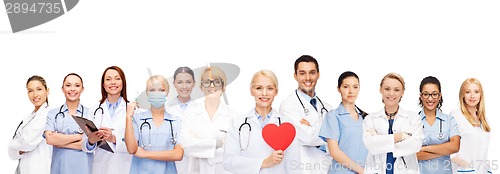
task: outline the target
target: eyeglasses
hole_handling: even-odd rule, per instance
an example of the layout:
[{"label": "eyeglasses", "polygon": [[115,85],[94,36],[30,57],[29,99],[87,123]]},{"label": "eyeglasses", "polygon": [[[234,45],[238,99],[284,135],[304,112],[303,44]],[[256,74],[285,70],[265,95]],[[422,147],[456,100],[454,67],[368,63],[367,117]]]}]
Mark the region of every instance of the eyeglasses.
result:
[{"label": "eyeglasses", "polygon": [[219,79],[214,79],[216,80],[202,80],[201,84],[202,86],[207,88],[211,86],[212,83],[214,87],[218,87],[222,86],[223,82]]},{"label": "eyeglasses", "polygon": [[421,93],[421,95],[424,99],[428,99],[430,97],[434,98],[432,99],[437,99],[440,95],[440,93],[431,93],[433,94],[425,93]]}]

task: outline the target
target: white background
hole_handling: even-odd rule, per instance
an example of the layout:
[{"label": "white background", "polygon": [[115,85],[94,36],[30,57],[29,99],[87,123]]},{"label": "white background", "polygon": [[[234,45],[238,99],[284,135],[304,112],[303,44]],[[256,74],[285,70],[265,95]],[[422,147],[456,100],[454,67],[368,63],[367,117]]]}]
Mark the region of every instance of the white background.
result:
[{"label": "white background", "polygon": [[336,88],[338,76],[348,69],[360,75],[361,91],[356,104],[367,112],[375,112],[383,108],[379,91],[380,81],[385,74],[392,72],[400,73],[406,81],[406,91],[400,106],[408,110],[418,111],[418,87],[422,78],[430,75],[435,76],[441,81],[444,98],[443,112],[447,113],[458,107],[458,89],[465,78],[477,77],[484,86],[487,113],[492,129],[492,133],[489,151],[491,160],[498,160],[498,132],[500,93],[498,58],[500,54],[500,1],[342,1],[338,2],[322,1],[284,1],[280,2],[260,1],[245,2],[227,1],[176,2],[158,1],[88,1],[81,1],[72,11],[50,22],[23,32],[12,34],[5,9],[0,7],[0,35],[1,115],[2,119],[0,160],[5,163],[3,171],[13,171],[17,163],[8,159],[7,146],[20,120],[32,111],[32,104],[28,101],[25,85],[27,78],[36,74],[45,77],[50,89],[49,101],[52,107],[59,107],[65,100],[60,89],[64,75],[74,71],[83,77],[85,90],[81,97],[83,105],[92,106],[100,97],[100,75],[107,66],[117,65],[123,68],[127,76],[129,98],[135,97],[136,93],[143,90],[148,76],[147,67],[154,73],[170,77],[178,66],[198,68],[212,62],[232,63],[240,67],[241,72],[237,79],[226,88],[230,107],[243,114],[253,107],[253,100],[249,92],[249,82],[253,73],[261,69],[270,69],[277,74],[281,91],[273,104],[277,110],[281,101],[297,87],[297,83],[293,78],[293,63],[300,55],[308,54],[318,59],[321,73],[317,88],[318,97],[336,107],[341,100]]}]

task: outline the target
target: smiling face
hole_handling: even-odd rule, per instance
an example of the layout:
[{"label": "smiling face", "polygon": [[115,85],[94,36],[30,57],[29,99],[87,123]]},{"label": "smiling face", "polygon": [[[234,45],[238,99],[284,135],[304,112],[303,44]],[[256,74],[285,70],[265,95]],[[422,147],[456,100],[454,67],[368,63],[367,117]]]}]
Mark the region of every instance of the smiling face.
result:
[{"label": "smiling face", "polygon": [[474,83],[470,83],[465,89],[465,94],[463,99],[468,107],[475,108],[479,103],[481,99],[481,93],[480,89],[478,85]]},{"label": "smiling face", "polygon": [[342,84],[341,85],[338,89],[338,91],[341,95],[342,99],[342,102],[348,104],[354,104],[356,100],[360,90],[359,85],[359,80],[355,77],[353,75],[342,80]]},{"label": "smiling face", "polygon": [[38,108],[41,106],[47,101],[47,97],[49,93],[48,89],[44,86],[42,82],[37,80],[33,80],[27,83],[27,90],[29,99],[33,104],[36,107],[34,108]]},{"label": "smiling face", "polygon": [[404,93],[404,90],[403,85],[399,80],[392,78],[385,78],[382,84],[380,90],[381,95],[382,93],[382,98],[385,105],[389,107],[394,105],[394,107],[398,105]]},{"label": "smiling face", "polygon": [[175,78],[174,83],[174,87],[175,87],[179,97],[184,98],[190,98],[191,92],[195,85],[193,77],[188,73],[178,73]]},{"label": "smiling face", "polygon": [[320,75],[320,74],[316,67],[315,63],[311,62],[300,62],[297,67],[297,69],[294,75],[295,80],[298,82],[298,89],[304,93],[312,97],[314,96],[315,87],[318,79],[319,79]]},{"label": "smiling face", "polygon": [[440,100],[441,100],[441,96],[442,97],[438,87],[436,84],[429,83],[422,86],[422,92],[420,96],[420,100],[422,101],[422,105],[424,108],[425,109],[429,111],[434,111],[436,110]]},{"label": "smiling face", "polygon": [[65,79],[63,83],[62,91],[64,94],[67,101],[79,101],[81,93],[84,91],[82,80],[78,76],[74,75],[68,75]]},{"label": "smiling face", "polygon": [[254,79],[251,85],[251,95],[255,98],[256,106],[257,107],[265,108],[270,107],[271,107],[275,96],[276,96],[278,91],[276,85],[272,79],[268,77],[261,75],[257,75]]},{"label": "smiling face", "polygon": [[121,92],[123,87],[123,83],[122,79],[120,75],[117,70],[112,69],[108,69],[105,74],[104,83],[103,81],[103,86],[108,95],[120,95]]}]

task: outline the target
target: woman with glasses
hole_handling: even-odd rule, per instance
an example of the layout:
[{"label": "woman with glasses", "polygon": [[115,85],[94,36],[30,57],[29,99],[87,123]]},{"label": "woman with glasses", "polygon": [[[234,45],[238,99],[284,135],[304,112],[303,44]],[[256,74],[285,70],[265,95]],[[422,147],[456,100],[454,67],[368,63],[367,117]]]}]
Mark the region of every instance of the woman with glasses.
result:
[{"label": "woman with glasses", "polygon": [[20,174],[50,174],[51,155],[52,147],[47,145],[46,141],[42,136],[45,126],[47,118],[47,114],[49,110],[48,105],[48,99],[49,91],[45,79],[36,75],[29,78],[26,83],[27,94],[31,103],[34,105],[34,109],[30,114],[23,118],[21,122],[18,126],[12,139],[8,145],[9,153],[9,157],[13,160],[19,160],[18,166],[15,173]]},{"label": "woman with glasses", "polygon": [[[80,102],[80,96],[84,89],[82,77],[75,73],[71,73],[66,75],[63,81],[62,90],[66,99],[65,104],[54,108],[48,113],[44,134],[47,144],[53,145],[53,150],[51,168],[51,174],[65,174],[69,173],[80,174],[89,174],[92,172],[93,154],[82,151],[82,145],[83,131],[72,117],[73,116],[79,116],[91,120],[94,118],[90,113],[90,109],[83,106]],[[89,135],[89,149],[96,148],[96,142],[107,138],[102,133],[102,131],[98,131]]]},{"label": "woman with glasses", "polygon": [[[95,148],[93,168],[92,173],[95,174],[116,174],[129,173],[132,156],[127,151],[125,143],[122,139],[124,138],[125,130],[126,108],[128,102],[127,93],[127,87],[125,75],[122,69],[116,66],[110,66],[104,70],[101,79],[101,98],[97,104],[90,109],[90,113],[94,118],[94,124],[108,136],[107,140],[100,143],[106,143],[113,149],[114,153],[100,148]],[[85,148],[89,146],[84,145],[83,148],[87,152],[92,150]],[[84,139],[84,143],[88,143],[87,139]]]},{"label": "woman with glasses", "polygon": [[160,75],[154,75],[149,78],[146,83],[146,92],[151,108],[142,112],[135,112],[137,106],[137,102],[132,102],[127,106],[125,126],[125,141],[127,150],[129,154],[133,154],[130,170],[129,174],[154,174],[177,173],[175,162],[181,160],[184,152],[179,137],[181,124],[181,120],[178,116],[168,113],[165,109],[165,104],[169,89],[169,85],[167,79]]},{"label": "woman with glasses", "polygon": [[201,71],[201,89],[205,95],[205,100],[195,108],[186,112],[183,121],[182,135],[183,144],[186,154],[189,158],[188,165],[188,173],[219,174],[227,173],[223,168],[224,141],[229,127],[231,118],[236,115],[239,115],[237,113],[220,102],[220,98],[226,88],[227,83],[226,76],[223,70],[217,67],[208,67]]},{"label": "woman with glasses", "polygon": [[286,118],[282,117],[272,106],[274,99],[278,93],[278,80],[272,71],[266,70],[260,70],[254,74],[250,83],[250,94],[255,98],[255,107],[250,110],[247,114],[240,116],[234,118],[228,131],[224,157],[224,165],[225,169],[233,173],[267,173],[271,174],[286,173],[301,173],[298,169],[292,170],[292,160],[298,161],[298,146],[296,138],[286,150],[275,150],[268,145],[266,143],[262,137],[262,129],[269,124],[274,124],[278,126],[282,123],[287,122]]},{"label": "woman with glasses", "polygon": [[388,73],[382,80],[380,84],[380,92],[382,96],[382,100],[384,107],[381,111],[370,114],[363,120],[363,142],[368,150],[368,154],[365,165],[364,173],[377,173],[382,174],[405,173],[415,174],[420,173],[418,164],[416,154],[421,148],[422,142],[424,136],[419,115],[416,113],[404,110],[400,108],[399,104],[404,93],[405,89],[405,83],[403,79],[399,74],[393,73]]},{"label": "woman with glasses", "polygon": [[[186,110],[190,110],[199,104],[191,98],[192,91],[195,86],[195,79],[193,70],[186,66],[184,67],[180,67],[174,72],[173,79],[174,79],[173,84],[177,92],[177,97],[167,103],[167,108],[173,115],[183,116]],[[187,173],[188,162],[189,158],[185,153],[181,161],[176,161],[176,166],[178,173]]]},{"label": "woman with glasses", "polygon": [[459,95],[460,108],[452,111],[450,115],[454,117],[456,120],[461,137],[460,148],[458,152],[450,156],[453,163],[453,167],[454,173],[481,173],[479,174],[491,173],[491,166],[496,165],[492,161],[488,160],[488,151],[491,129],[486,117],[484,93],[483,88],[479,80],[475,78],[467,78],[462,84],[460,88]]},{"label": "woman with glasses", "polygon": [[421,173],[436,174],[451,174],[452,170],[450,158],[450,154],[456,153],[460,147],[460,137],[458,127],[455,118],[441,112],[441,108],[443,101],[441,90],[441,85],[438,79],[432,76],[428,76],[423,79],[420,84],[420,91],[419,104],[423,109],[419,112],[423,126],[425,136],[423,142],[421,150],[417,154]]}]

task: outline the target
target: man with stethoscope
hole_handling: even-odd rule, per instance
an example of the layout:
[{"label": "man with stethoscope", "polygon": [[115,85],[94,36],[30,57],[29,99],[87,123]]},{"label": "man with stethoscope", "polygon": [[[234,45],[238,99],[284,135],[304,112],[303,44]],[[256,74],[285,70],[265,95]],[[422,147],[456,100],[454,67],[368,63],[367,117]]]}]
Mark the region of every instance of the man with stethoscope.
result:
[{"label": "man with stethoscope", "polygon": [[129,173],[132,157],[128,152],[124,141],[126,113],[127,100],[126,81],[125,75],[122,69],[116,66],[112,66],[105,69],[101,79],[101,93],[102,95],[99,103],[90,109],[90,113],[94,118],[94,124],[99,128],[110,134],[109,138],[102,142],[104,143],[108,143],[114,152],[112,153],[103,149],[99,148],[88,149],[88,139],[84,139],[85,143],[82,143],[82,149],[85,151],[91,151],[95,150],[92,173],[95,174],[113,174]]},{"label": "man with stethoscope", "polygon": [[319,67],[317,60],[311,56],[307,55],[303,55],[296,60],[294,66],[294,77],[298,84],[298,88],[281,103],[280,108],[280,114],[290,119],[296,128],[297,132],[297,137],[299,141],[299,150],[301,162],[298,168],[307,172],[305,173],[327,173],[328,170],[331,163],[331,156],[323,150],[326,146],[326,142],[319,138],[319,134],[323,119],[327,112],[333,108],[330,105],[323,101],[316,95],[315,90],[316,83],[320,76]]}]

